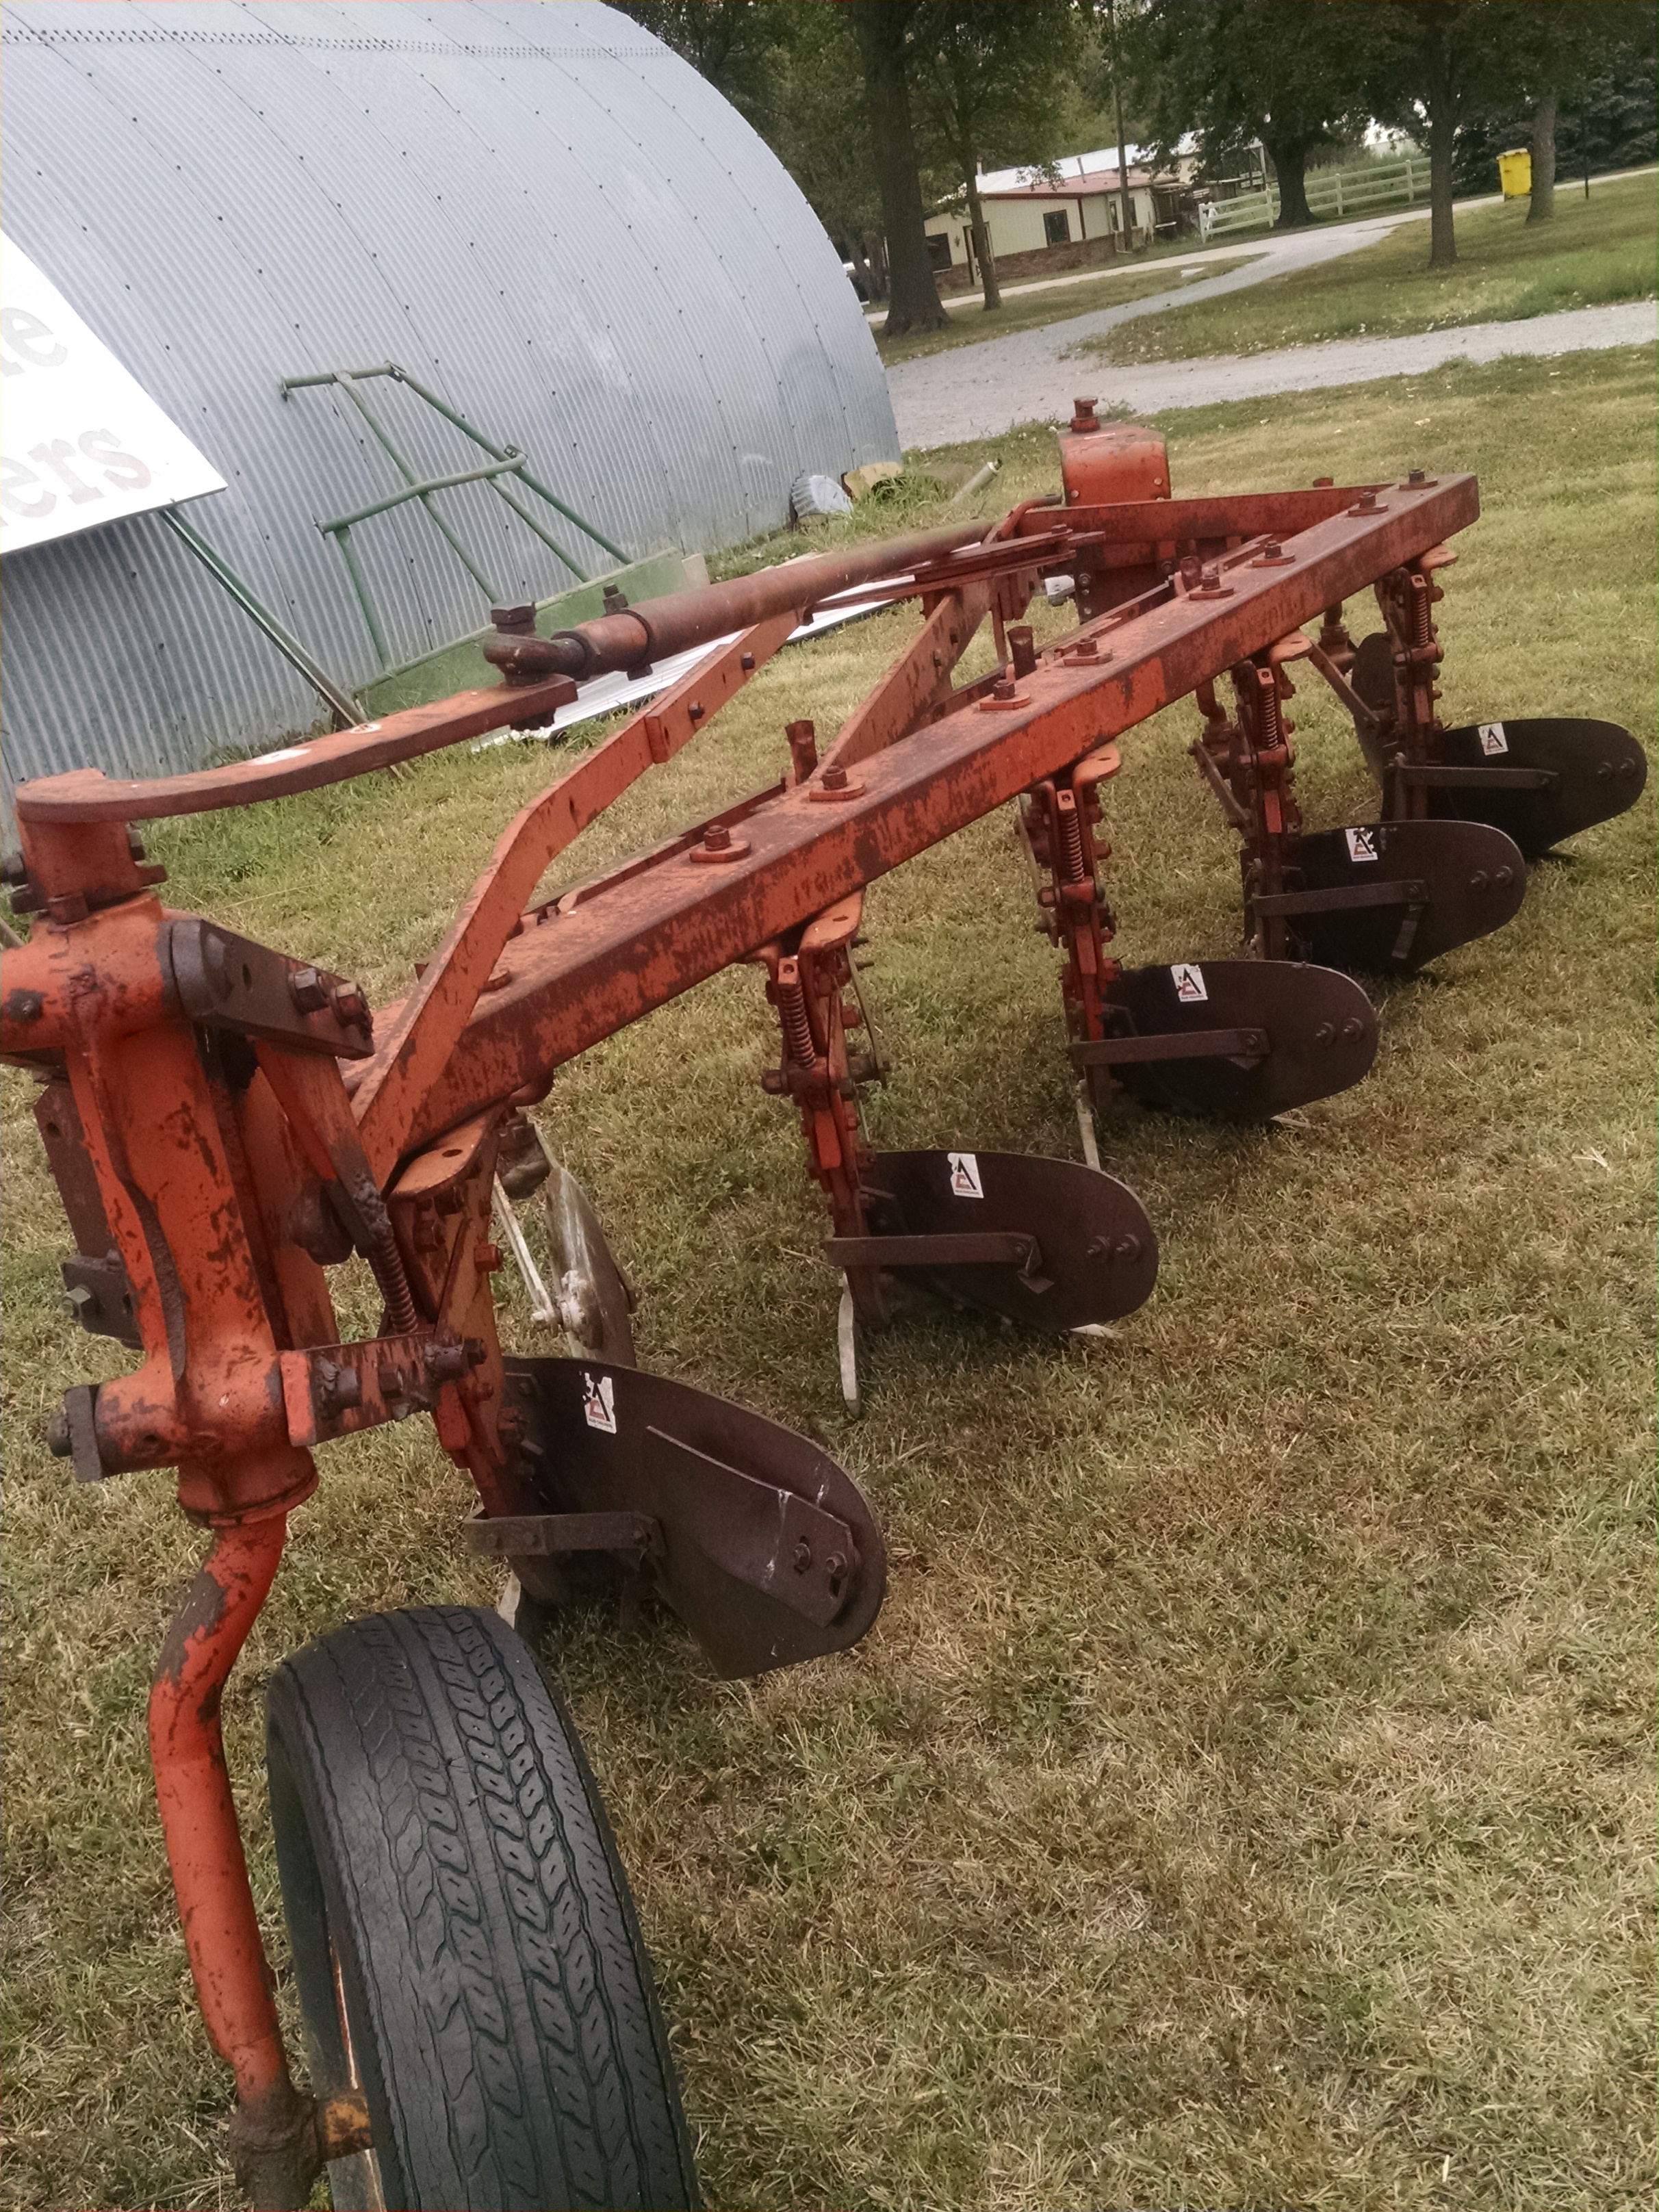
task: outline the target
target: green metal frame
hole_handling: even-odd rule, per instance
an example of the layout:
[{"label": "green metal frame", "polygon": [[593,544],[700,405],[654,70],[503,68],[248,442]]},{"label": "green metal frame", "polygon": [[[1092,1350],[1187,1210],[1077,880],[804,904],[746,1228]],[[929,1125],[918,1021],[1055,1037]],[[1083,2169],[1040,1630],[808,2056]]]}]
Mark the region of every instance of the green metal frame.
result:
[{"label": "green metal frame", "polygon": [[331,708],[342,727],[355,726],[364,719],[356,699],[336,684],[297,639],[263,603],[223,556],[187,521],[175,505],[161,508],[161,520],[293,665]]},{"label": "green metal frame", "polygon": [[[332,538],[345,563],[383,671],[392,668],[386,641],[350,538],[352,526],[411,501],[417,501],[491,605],[501,599],[433,501],[434,494],[466,483],[484,483],[581,583],[588,580],[587,572],[501,480],[511,476],[623,565],[629,560],[626,553],[564,502],[532,473],[523,453],[515,447],[497,445],[441,398],[394,362],[363,369],[315,373],[281,380],[282,398],[305,387],[334,386],[346,395],[404,480],[403,489],[343,516],[318,524],[320,532]],[[403,385],[491,458],[490,465],[436,478],[421,478],[371,410],[359,384],[381,376]]]}]

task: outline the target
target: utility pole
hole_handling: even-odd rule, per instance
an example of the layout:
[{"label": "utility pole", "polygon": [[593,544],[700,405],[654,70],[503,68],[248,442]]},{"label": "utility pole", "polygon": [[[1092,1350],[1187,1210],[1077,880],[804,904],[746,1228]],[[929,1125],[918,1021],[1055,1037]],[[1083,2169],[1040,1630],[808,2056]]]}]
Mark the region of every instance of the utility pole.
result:
[{"label": "utility pole", "polygon": [[1133,206],[1129,187],[1122,106],[1116,5],[1116,0],[1108,0],[1109,36],[1118,144],[1121,208],[1124,249],[1129,251],[1133,227]]}]

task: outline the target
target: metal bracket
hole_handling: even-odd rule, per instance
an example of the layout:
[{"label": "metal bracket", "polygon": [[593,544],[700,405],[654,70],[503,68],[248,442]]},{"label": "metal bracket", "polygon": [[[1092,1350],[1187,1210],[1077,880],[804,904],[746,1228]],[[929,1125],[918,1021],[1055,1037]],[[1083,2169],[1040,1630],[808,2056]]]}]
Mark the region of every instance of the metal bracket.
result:
[{"label": "metal bracket", "polygon": [[1036,1237],[1024,1232],[988,1231],[914,1236],[898,1235],[826,1239],[822,1249],[833,1265],[844,1269],[860,1267],[932,1268],[1004,1264],[1014,1267],[1025,1287],[1037,1294],[1052,1288],[1052,1280],[1041,1275],[1042,1253]]},{"label": "metal bracket", "polygon": [[1519,766],[1415,763],[1401,760],[1390,763],[1387,773],[1405,785],[1431,788],[1543,790],[1557,788],[1561,780],[1557,771]]},{"label": "metal bracket", "polygon": [[173,921],[167,931],[165,957],[179,1004],[190,1019],[331,1058],[363,1059],[373,1054],[373,1017],[366,998],[355,983],[231,933],[197,916]]},{"label": "metal bracket", "polygon": [[1248,1060],[1254,1064],[1266,1056],[1270,1042],[1265,1032],[1256,1029],[1234,1028],[1112,1037],[1073,1044],[1070,1055],[1073,1066],[1114,1066],[1182,1060],[1222,1059]]},{"label": "metal bracket", "polygon": [[658,1555],[663,1549],[661,1525],[654,1516],[635,1511],[617,1510],[493,1517],[477,1516],[463,1523],[462,1540],[471,1553],[493,1558],[542,1557],[621,1551]]},{"label": "metal bracket", "polygon": [[1396,879],[1368,884],[1285,893],[1257,895],[1249,901],[1254,913],[1265,915],[1310,914],[1383,906],[1425,907],[1428,902],[1427,886],[1419,879]]}]

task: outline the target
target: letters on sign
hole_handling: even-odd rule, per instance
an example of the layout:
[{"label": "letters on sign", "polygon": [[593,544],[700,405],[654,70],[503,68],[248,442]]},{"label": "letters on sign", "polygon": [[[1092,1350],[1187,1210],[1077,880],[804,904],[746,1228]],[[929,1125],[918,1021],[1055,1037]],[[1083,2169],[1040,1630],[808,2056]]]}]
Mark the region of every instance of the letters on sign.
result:
[{"label": "letters on sign", "polygon": [[0,243],[0,551],[13,551],[115,519],[224,489],[224,480],[93,333],[27,256],[7,239]]}]

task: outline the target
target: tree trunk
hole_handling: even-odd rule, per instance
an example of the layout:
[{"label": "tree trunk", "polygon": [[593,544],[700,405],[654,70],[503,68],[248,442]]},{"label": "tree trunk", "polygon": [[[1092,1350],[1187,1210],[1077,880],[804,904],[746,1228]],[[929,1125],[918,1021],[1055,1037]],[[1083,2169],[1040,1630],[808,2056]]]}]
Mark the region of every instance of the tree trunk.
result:
[{"label": "tree trunk", "polygon": [[1553,90],[1539,100],[1534,113],[1531,144],[1531,186],[1528,224],[1553,220],[1554,210],[1554,188],[1556,167],[1556,143],[1557,95]]},{"label": "tree trunk", "polygon": [[886,336],[945,328],[949,320],[939,300],[928,254],[920,180],[909,105],[905,32],[912,0],[859,0],[853,18],[862,63],[887,244],[890,283]]},{"label": "tree trunk", "polygon": [[979,192],[975,166],[969,162],[966,182],[971,237],[980,270],[984,309],[988,312],[1000,310],[1002,301],[988,231]]},{"label": "tree trunk", "polygon": [[1121,94],[1121,76],[1119,54],[1116,0],[1108,0],[1108,15],[1110,65],[1116,123],[1123,252],[1130,252],[1133,226],[1133,204],[1129,185]]},{"label": "tree trunk", "polygon": [[1431,270],[1449,268],[1456,264],[1453,198],[1453,158],[1459,106],[1454,89],[1447,9],[1432,6],[1418,13],[1427,36],[1424,60],[1431,192]]},{"label": "tree trunk", "polygon": [[1307,146],[1300,140],[1268,138],[1264,132],[1261,143],[1272,162],[1280,197],[1280,210],[1273,228],[1288,229],[1310,225],[1316,220],[1306,198],[1305,179]]}]

